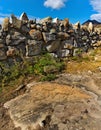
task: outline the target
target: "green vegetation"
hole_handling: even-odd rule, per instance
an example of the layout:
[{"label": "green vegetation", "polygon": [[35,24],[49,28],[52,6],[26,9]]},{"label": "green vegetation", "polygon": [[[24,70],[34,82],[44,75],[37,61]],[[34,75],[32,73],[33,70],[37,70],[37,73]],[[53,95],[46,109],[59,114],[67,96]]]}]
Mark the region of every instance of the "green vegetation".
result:
[{"label": "green vegetation", "polygon": [[[0,63],[0,85],[3,89],[4,86],[8,86],[10,84],[11,87],[12,82],[16,82],[19,78],[22,78],[22,83],[23,81],[23,80],[27,78],[28,76],[37,77],[38,80],[43,81],[47,80],[50,81],[56,78],[56,75],[63,70],[64,66],[63,62],[60,62],[58,59],[54,58],[49,54],[44,54],[44,55],[37,57],[34,58],[30,61],[27,60],[23,58],[23,60],[24,61],[20,62],[15,61],[14,64],[15,65],[9,66],[5,65],[7,64]],[[13,84],[14,86],[14,83]]]}]

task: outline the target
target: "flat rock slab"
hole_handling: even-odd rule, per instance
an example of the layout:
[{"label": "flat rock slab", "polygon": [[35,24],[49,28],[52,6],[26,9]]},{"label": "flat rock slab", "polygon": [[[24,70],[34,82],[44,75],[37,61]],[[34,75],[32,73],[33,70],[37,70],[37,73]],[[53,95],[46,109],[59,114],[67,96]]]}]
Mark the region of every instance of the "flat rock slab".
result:
[{"label": "flat rock slab", "polygon": [[[91,130],[96,127],[96,130],[100,130],[96,124],[96,122],[100,124],[101,119],[100,121],[101,114],[100,109],[97,103],[95,101],[93,104],[93,98],[88,94],[79,88],[61,84],[45,82],[46,83],[41,83],[33,85],[28,92],[13,99],[9,101],[4,104],[4,107],[8,109],[10,116],[13,121],[15,125],[15,127],[19,127],[23,130],[72,130],[76,129],[81,128],[80,130],[90,130],[89,127],[92,126]],[[96,116],[100,114],[100,117]],[[93,109],[91,109],[92,107],[93,105]],[[98,106],[97,108],[95,107]]]}]

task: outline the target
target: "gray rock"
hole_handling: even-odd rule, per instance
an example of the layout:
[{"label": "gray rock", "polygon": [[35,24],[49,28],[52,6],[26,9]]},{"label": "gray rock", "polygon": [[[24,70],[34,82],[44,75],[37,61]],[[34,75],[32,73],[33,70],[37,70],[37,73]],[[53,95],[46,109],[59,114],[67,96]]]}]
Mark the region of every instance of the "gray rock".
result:
[{"label": "gray rock", "polygon": [[62,58],[70,56],[70,50],[66,49],[62,50],[59,52],[59,57],[63,57]]},{"label": "gray rock", "polygon": [[22,35],[22,33],[15,31],[13,35],[10,37],[14,40],[23,39],[27,39]]},{"label": "gray rock", "polygon": [[26,56],[34,56],[39,55],[42,51],[42,46],[43,42],[41,41],[29,40],[28,43],[28,45],[26,45]]},{"label": "gray rock", "polygon": [[22,25],[21,27],[21,31],[26,34],[29,32],[29,27],[28,29],[27,25]]},{"label": "gray rock", "polygon": [[16,46],[22,43],[25,43],[25,39],[12,40],[10,40],[6,39],[6,41],[7,45],[14,46]]},{"label": "gray rock", "polygon": [[56,52],[60,49],[61,45],[60,47],[61,44],[61,41],[59,40],[54,40],[56,41],[51,41],[49,45],[46,46],[47,51],[53,53],[51,52]]},{"label": "gray rock", "polygon": [[56,40],[56,35],[55,34],[51,34],[43,32],[43,34],[42,32],[43,38],[46,43],[50,41]]},{"label": "gray rock", "polygon": [[21,29],[22,23],[22,21],[18,19],[13,15],[11,15],[12,23],[13,26],[18,29]]},{"label": "gray rock", "polygon": [[64,50],[65,49],[71,49],[75,46],[73,46],[74,43],[73,39],[68,39],[70,40],[66,40],[62,42]]}]

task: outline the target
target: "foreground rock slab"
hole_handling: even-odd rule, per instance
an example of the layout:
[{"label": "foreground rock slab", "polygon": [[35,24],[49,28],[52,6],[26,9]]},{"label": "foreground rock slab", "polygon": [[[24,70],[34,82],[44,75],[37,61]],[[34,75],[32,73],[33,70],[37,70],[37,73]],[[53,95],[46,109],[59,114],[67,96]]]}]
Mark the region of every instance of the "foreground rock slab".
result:
[{"label": "foreground rock slab", "polygon": [[[7,108],[11,118],[15,126],[16,127],[14,128],[19,127],[23,130],[72,130],[76,129],[83,130],[91,130],[93,129],[100,130],[99,126],[101,119],[101,115],[100,106],[95,101],[93,104],[93,97],[84,91],[79,88],[67,85],[63,85],[63,84],[44,82],[46,83],[40,83],[36,84],[29,88],[29,91],[28,91],[24,94],[17,97],[16,98],[9,101],[4,104],[4,107]],[[91,114],[94,113],[96,114]]]}]

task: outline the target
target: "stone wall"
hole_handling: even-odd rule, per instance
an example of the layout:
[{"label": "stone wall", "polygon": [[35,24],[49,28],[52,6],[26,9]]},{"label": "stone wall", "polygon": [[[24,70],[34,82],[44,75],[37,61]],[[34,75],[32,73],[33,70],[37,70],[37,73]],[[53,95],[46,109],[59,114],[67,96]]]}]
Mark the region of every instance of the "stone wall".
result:
[{"label": "stone wall", "polygon": [[71,24],[67,18],[63,20],[55,19],[50,18],[52,17],[48,17],[43,19],[38,22],[35,20],[29,20],[26,14],[27,13],[23,13],[19,19],[17,18],[13,15],[11,15],[11,18],[5,18],[0,28],[0,62],[5,62],[12,63],[15,59],[20,61],[22,57],[29,58],[42,54],[43,52],[47,52],[51,54],[56,57],[62,58],[70,56],[75,56],[78,49],[81,49],[81,51],[86,52],[91,48],[93,48],[101,46],[101,36],[100,32],[93,27],[92,23],[91,22],[88,26],[82,25],[78,22],[75,24]]}]

